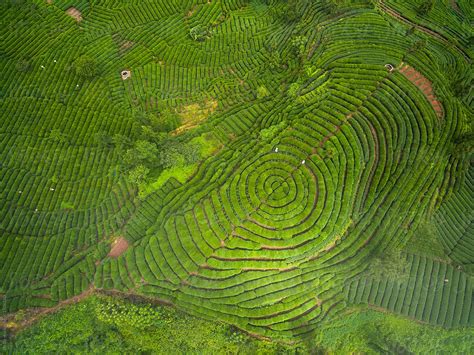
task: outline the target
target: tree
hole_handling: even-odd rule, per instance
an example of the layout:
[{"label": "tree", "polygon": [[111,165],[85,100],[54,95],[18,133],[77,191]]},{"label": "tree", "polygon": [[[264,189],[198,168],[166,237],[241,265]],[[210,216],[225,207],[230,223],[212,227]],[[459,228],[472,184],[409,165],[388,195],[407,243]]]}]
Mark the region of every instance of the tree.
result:
[{"label": "tree", "polygon": [[210,38],[212,34],[212,31],[211,31],[207,28],[201,25],[194,26],[196,27],[191,28],[189,33],[191,37],[194,41],[198,41],[200,42],[205,41],[205,40]]},{"label": "tree", "polygon": [[135,114],[136,123],[139,124],[138,128],[138,134],[144,134],[144,138],[147,139],[151,136],[154,138],[151,140],[161,140],[162,136],[158,133],[167,133],[172,131],[179,127],[181,123],[181,117],[174,111],[168,108],[164,108],[158,113],[153,113],[149,112],[137,111]]},{"label": "tree", "polygon": [[267,128],[263,129],[259,132],[259,138],[265,141],[270,141],[276,136],[283,130],[285,129],[287,125],[286,121],[282,121],[282,122],[273,125]]},{"label": "tree", "polygon": [[160,156],[160,162],[163,168],[181,167],[187,165],[193,164],[201,159],[200,146],[199,144],[188,143],[178,142],[169,142],[168,144],[164,144],[164,150]]},{"label": "tree", "polygon": [[20,59],[15,66],[18,71],[22,72],[26,72],[31,71],[32,67],[30,60],[23,58],[24,59]]},{"label": "tree", "polygon": [[123,135],[119,134],[115,134],[112,138],[112,143],[117,150],[119,154],[123,154],[123,153],[125,150],[125,148],[129,147],[131,143],[129,138]]},{"label": "tree", "polygon": [[306,36],[297,36],[291,39],[291,49],[294,56],[301,62],[303,62],[306,50],[306,44],[308,40]]},{"label": "tree", "polygon": [[465,71],[461,71],[452,76],[451,87],[454,93],[454,95],[462,100],[470,95],[473,89],[474,79],[474,75],[472,71],[467,70]]},{"label": "tree", "polygon": [[472,130],[471,132],[467,132],[458,137],[454,142],[455,144],[453,150],[453,154],[458,156],[462,156],[468,154],[470,154],[474,152],[474,133]]},{"label": "tree", "polygon": [[157,116],[153,115],[150,123],[153,128],[154,129],[161,132],[170,132],[174,130],[180,126],[181,122],[181,117],[175,112],[167,108],[161,110]]},{"label": "tree", "polygon": [[113,142],[111,137],[106,133],[108,132],[100,131],[94,134],[94,140],[97,145],[98,146],[104,148],[108,148],[112,147]]},{"label": "tree", "polygon": [[300,84],[297,82],[293,82],[295,83],[290,84],[289,89],[288,87],[287,95],[292,98],[296,98],[298,95],[298,90],[299,92]]},{"label": "tree", "polygon": [[411,35],[415,32],[416,28],[416,26],[409,26],[411,27],[407,29],[405,33],[406,36],[410,36]]},{"label": "tree", "polygon": [[68,140],[68,136],[60,131],[59,129],[52,129],[50,133],[49,134],[49,139],[53,141],[54,142],[62,144],[67,142]]},{"label": "tree", "polygon": [[83,55],[77,59],[74,64],[74,67],[77,75],[81,76],[81,77],[90,79],[93,78],[99,74],[98,66],[95,60],[87,55]]},{"label": "tree", "polygon": [[257,98],[260,99],[264,98],[270,95],[270,94],[267,88],[263,85],[262,85],[257,88]]},{"label": "tree", "polygon": [[290,22],[294,22],[299,20],[303,15],[307,4],[308,4],[308,0],[288,0],[286,10],[284,13],[285,20],[290,23]]},{"label": "tree", "polygon": [[425,48],[427,43],[428,42],[424,39],[423,39],[416,41],[408,50],[408,52],[413,53],[414,53],[420,50]]},{"label": "tree", "polygon": [[330,15],[338,15],[341,10],[341,6],[344,5],[344,0],[322,0],[322,5],[324,10]]},{"label": "tree", "polygon": [[416,10],[418,14],[423,16],[429,13],[432,9],[434,4],[433,0],[424,0],[417,8],[417,10]]},{"label": "tree", "polygon": [[158,162],[158,158],[159,154],[156,144],[143,140],[139,140],[134,143],[134,147],[126,151],[123,158],[124,162],[127,166],[132,167],[139,165],[153,166]]},{"label": "tree", "polygon": [[127,178],[131,183],[139,184],[145,181],[147,177],[150,170],[148,168],[141,164],[139,164],[129,171]]}]

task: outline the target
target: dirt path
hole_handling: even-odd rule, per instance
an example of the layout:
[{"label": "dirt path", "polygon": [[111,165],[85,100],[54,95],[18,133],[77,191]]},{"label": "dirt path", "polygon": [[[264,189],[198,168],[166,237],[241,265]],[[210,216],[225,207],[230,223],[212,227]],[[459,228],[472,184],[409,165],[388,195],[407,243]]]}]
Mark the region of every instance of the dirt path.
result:
[{"label": "dirt path", "polygon": [[459,52],[465,59],[469,63],[471,63],[471,58],[463,49],[452,43],[453,42],[442,35],[426,27],[420,25],[410,20],[391,8],[385,4],[380,0],[378,2],[378,6],[382,12],[386,13],[392,17],[404,23],[414,27],[420,31],[425,33],[439,40],[445,44],[451,46]]},{"label": "dirt path", "polygon": [[79,302],[85,298],[93,294],[95,290],[92,284],[87,290],[78,295],[63,301],[61,301],[55,306],[48,308],[34,308],[25,310],[25,315],[24,320],[18,321],[15,320],[16,313],[6,315],[0,318],[0,324],[4,324],[6,329],[11,332],[16,333],[27,327],[31,325],[40,319],[49,314],[54,313],[68,305],[74,304]]}]

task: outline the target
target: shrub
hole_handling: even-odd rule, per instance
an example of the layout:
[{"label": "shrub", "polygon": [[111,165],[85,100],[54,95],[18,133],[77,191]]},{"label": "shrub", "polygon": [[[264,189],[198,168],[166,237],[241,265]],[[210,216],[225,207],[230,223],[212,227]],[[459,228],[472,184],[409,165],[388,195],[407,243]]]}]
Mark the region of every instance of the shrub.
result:
[{"label": "shrub", "polygon": [[300,19],[302,16],[304,12],[306,6],[308,2],[308,0],[288,0],[286,11],[284,13],[285,20],[288,22],[294,22]]},{"label": "shrub", "polygon": [[205,41],[205,40],[210,38],[212,34],[212,31],[205,27],[201,25],[198,25],[192,28],[191,28],[189,33],[191,38],[195,41],[199,41],[200,42]]},{"label": "shrub", "polygon": [[261,140],[269,141],[271,140],[281,131],[286,127],[286,122],[282,121],[284,122],[278,123],[280,124],[273,125],[265,129],[262,129],[259,134]]},{"label": "shrub", "polygon": [[143,140],[139,140],[134,143],[134,147],[127,150],[123,158],[125,164],[129,166],[144,165],[151,165],[155,164],[158,160],[159,153],[156,144]]},{"label": "shrub", "polygon": [[262,85],[257,88],[257,98],[260,99],[267,97],[270,94],[267,88],[263,85]]},{"label": "shrub", "polygon": [[164,150],[160,156],[160,162],[163,168],[167,168],[176,167],[192,164],[198,161],[201,157],[200,152],[200,148],[198,144],[192,143],[173,142],[164,146]]},{"label": "shrub", "polygon": [[298,94],[299,89],[300,85],[300,84],[296,82],[291,84],[290,85],[287,92],[288,96],[295,99]]},{"label": "shrub", "polygon": [[27,72],[31,71],[32,67],[30,60],[23,58],[24,59],[20,59],[15,66],[18,71],[23,72]]},{"label": "shrub", "polygon": [[433,0],[424,0],[417,8],[417,10],[416,10],[419,15],[425,15],[429,13],[433,8],[434,3]]},{"label": "shrub", "polygon": [[307,42],[307,37],[305,36],[297,36],[291,39],[291,47],[293,55],[297,58],[301,60],[304,58],[306,44]]},{"label": "shrub", "polygon": [[130,182],[132,183],[139,184],[145,181],[148,175],[149,171],[149,169],[143,165],[140,164],[135,167],[131,170],[129,172],[127,177]]},{"label": "shrub", "polygon": [[81,77],[90,79],[95,77],[99,74],[98,65],[96,61],[92,58],[86,55],[83,55],[77,59],[74,64],[75,70],[77,75]]}]

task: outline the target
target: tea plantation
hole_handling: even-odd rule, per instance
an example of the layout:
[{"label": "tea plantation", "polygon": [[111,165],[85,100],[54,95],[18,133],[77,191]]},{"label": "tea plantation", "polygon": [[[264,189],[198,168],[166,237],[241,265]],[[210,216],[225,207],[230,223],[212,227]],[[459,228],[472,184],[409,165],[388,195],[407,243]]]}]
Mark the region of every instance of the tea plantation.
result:
[{"label": "tea plantation", "polygon": [[313,336],[319,328],[352,318],[353,310],[369,308],[451,330],[474,327],[474,186],[473,67],[474,40],[472,4],[466,0],[354,0],[6,0],[1,2],[0,53],[0,288],[3,318],[20,310],[55,307],[74,297],[96,292],[118,292],[164,302],[198,318],[224,322],[259,337],[296,343]]}]

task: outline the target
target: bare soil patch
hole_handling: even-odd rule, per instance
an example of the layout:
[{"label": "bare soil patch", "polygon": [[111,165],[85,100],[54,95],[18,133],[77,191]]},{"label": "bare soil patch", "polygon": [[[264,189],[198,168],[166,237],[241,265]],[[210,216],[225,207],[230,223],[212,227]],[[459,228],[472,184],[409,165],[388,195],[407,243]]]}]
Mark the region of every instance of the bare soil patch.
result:
[{"label": "bare soil patch", "polygon": [[128,241],[123,237],[120,237],[117,239],[112,243],[111,250],[108,255],[109,256],[115,258],[121,255],[128,249],[129,245]]},{"label": "bare soil patch", "polygon": [[76,8],[75,7],[71,7],[66,10],[66,14],[67,14],[73,18],[78,22],[82,21],[83,20],[81,12]]},{"label": "bare soil patch", "polygon": [[412,67],[406,64],[401,66],[400,72],[402,74],[422,91],[425,96],[431,104],[437,115],[441,119],[444,115],[444,111],[442,106],[440,102],[437,98],[433,90],[431,82],[419,72]]}]

